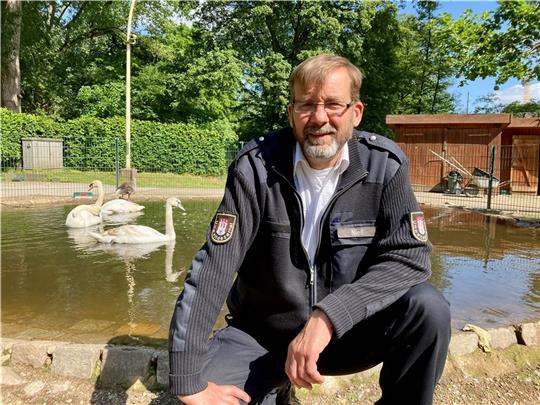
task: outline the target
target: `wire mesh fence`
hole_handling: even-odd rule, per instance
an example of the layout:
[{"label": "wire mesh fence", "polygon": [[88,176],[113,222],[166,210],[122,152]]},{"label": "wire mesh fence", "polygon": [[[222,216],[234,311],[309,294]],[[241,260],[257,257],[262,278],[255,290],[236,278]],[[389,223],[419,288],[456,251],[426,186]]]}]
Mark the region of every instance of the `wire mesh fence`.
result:
[{"label": "wire mesh fence", "polygon": [[[114,144],[101,144],[96,140],[88,140],[82,145],[67,145],[60,139],[38,138],[40,139],[22,139],[21,144],[21,157],[8,159],[4,156],[0,173],[1,187],[1,196],[3,201],[22,201],[30,199],[60,200],[74,198],[92,198],[92,193],[86,193],[89,183],[99,179],[103,184],[105,193],[113,194],[116,188],[125,181],[136,182],[136,194],[139,198],[156,196],[188,194],[192,196],[212,196],[217,197],[222,195],[225,182],[225,175],[196,175],[178,172],[167,172],[158,167],[124,169],[122,142],[118,141]],[[224,155],[215,161],[230,163],[243,144],[239,143],[225,150]]]},{"label": "wire mesh fence", "polygon": [[434,145],[415,144],[404,148],[409,160],[411,182],[420,202],[442,205],[505,211],[540,213],[540,199],[539,170],[540,152],[538,143],[530,144],[498,145],[467,145],[446,143],[436,150]]},{"label": "wire mesh fence", "polygon": [[[528,144],[493,146],[485,145],[457,145],[447,144],[436,149],[434,145],[417,144],[403,147],[409,161],[409,172],[412,184],[419,201],[425,204],[517,212],[540,213],[540,201],[539,170],[540,152],[538,144]],[[22,141],[22,153],[20,159],[3,160],[1,174],[1,196],[3,201],[46,198],[51,199],[73,198],[86,190],[89,183],[97,178],[103,182],[105,193],[112,193],[123,181],[134,180],[132,171],[123,169],[124,163],[119,149],[124,145],[118,142],[114,145],[96,145],[88,141],[86,145],[66,148],[61,140],[40,138],[40,142],[30,139]],[[136,169],[136,198],[175,194],[181,195],[220,197],[223,191],[226,176],[210,176],[165,172],[158,167]],[[225,162],[231,162],[243,143],[239,143],[225,151]]]}]

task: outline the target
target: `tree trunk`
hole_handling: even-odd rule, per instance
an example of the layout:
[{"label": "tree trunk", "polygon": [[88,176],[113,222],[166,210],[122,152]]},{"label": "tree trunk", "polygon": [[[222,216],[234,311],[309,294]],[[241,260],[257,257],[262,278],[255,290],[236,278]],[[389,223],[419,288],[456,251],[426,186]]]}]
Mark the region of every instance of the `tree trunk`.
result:
[{"label": "tree trunk", "polygon": [[21,95],[19,54],[20,52],[20,38],[22,17],[21,6],[21,0],[8,0],[2,2],[2,24],[3,28],[2,37],[2,52],[1,93],[1,106],[5,107],[14,112],[21,113]]}]

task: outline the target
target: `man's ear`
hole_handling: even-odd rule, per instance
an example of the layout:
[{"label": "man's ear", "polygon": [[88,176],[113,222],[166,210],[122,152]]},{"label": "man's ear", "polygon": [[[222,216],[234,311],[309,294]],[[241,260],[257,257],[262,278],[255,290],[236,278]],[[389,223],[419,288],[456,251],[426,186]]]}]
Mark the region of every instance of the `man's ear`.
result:
[{"label": "man's ear", "polygon": [[353,107],[354,111],[354,127],[357,127],[360,123],[362,119],[363,115],[364,107],[363,103],[361,101],[357,101],[354,105]]},{"label": "man's ear", "polygon": [[287,107],[288,117],[288,121],[291,128],[293,127],[293,113],[294,113],[292,104],[290,102]]}]

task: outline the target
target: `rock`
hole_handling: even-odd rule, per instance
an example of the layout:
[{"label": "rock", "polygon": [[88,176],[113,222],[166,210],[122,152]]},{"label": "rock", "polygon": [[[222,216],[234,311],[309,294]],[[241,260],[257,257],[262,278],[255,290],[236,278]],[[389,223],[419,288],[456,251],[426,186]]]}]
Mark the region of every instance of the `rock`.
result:
[{"label": "rock", "polygon": [[8,385],[13,386],[22,384],[26,381],[25,380],[9,367],[1,367],[0,370],[0,384],[3,385]]},{"label": "rock", "polygon": [[45,383],[41,381],[34,381],[25,386],[24,390],[25,394],[29,396],[33,396],[37,394],[45,388]]},{"label": "rock", "polygon": [[518,342],[524,344],[528,346],[540,346],[540,321],[535,323],[528,323],[517,325],[515,326]]},{"label": "rock", "polygon": [[491,346],[490,335],[487,330],[472,324],[467,324],[461,329],[464,331],[470,331],[474,333],[478,336],[478,345],[483,351],[487,353],[491,352]]},{"label": "rock", "polygon": [[458,356],[474,352],[478,346],[478,337],[476,334],[468,333],[457,332],[452,334],[449,347],[449,354],[453,355]]},{"label": "rock", "polygon": [[157,384],[163,387],[167,387],[169,383],[169,355],[167,351],[156,351],[157,361],[157,367],[156,372]]},{"label": "rock", "polygon": [[78,344],[67,344],[57,347],[54,353],[52,365],[52,372],[56,374],[79,378],[87,379],[91,378],[93,372],[104,348],[100,345]]},{"label": "rock", "polygon": [[7,354],[2,354],[0,358],[0,365],[3,366],[8,366],[10,362],[11,357],[11,353]]},{"label": "rock", "polygon": [[493,348],[505,348],[517,343],[516,333],[514,329],[510,327],[502,327],[504,328],[491,329],[489,331],[491,342]]},{"label": "rock", "polygon": [[153,356],[154,350],[148,348],[123,346],[110,346],[104,349],[101,368],[101,374],[99,379],[101,386],[105,387],[117,385],[125,387],[130,387],[135,383],[137,379],[144,381],[148,378],[150,366]]},{"label": "rock", "polygon": [[2,338],[0,341],[0,346],[2,354],[11,354],[12,352],[12,348],[15,342],[14,340],[5,338]]},{"label": "rock", "polygon": [[50,359],[48,355],[53,353],[56,343],[44,341],[22,341],[13,344],[11,358],[10,360],[11,364],[20,364],[29,365],[35,368],[43,367]]}]

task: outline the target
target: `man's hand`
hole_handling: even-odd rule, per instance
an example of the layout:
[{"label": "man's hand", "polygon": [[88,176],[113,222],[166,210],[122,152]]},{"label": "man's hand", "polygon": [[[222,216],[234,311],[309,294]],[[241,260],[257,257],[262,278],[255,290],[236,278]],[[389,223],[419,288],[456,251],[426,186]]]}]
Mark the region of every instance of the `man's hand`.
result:
[{"label": "man's hand", "polygon": [[219,385],[209,382],[207,388],[204,390],[195,394],[184,396],[178,396],[178,399],[187,405],[239,405],[239,399],[243,401],[248,404],[251,400],[250,396],[244,391],[233,385]]},{"label": "man's hand", "polygon": [[325,313],[317,309],[313,313],[311,317],[302,330],[289,345],[287,358],[285,366],[285,371],[291,381],[295,386],[305,388],[311,389],[313,384],[319,384],[324,382],[324,378],[317,370],[317,361],[321,352],[323,351],[330,341],[333,333],[333,325]]}]

